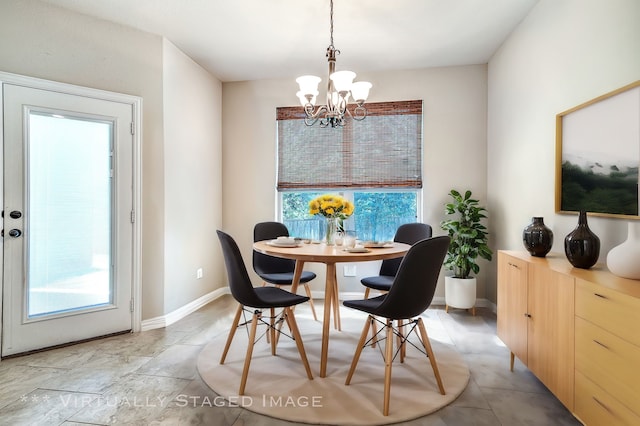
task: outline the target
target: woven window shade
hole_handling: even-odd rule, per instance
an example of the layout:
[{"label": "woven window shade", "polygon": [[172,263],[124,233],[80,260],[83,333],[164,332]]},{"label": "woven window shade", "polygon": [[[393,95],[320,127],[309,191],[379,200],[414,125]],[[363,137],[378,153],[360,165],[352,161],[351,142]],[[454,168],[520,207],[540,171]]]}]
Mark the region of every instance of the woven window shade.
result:
[{"label": "woven window shade", "polygon": [[277,187],[279,191],[336,188],[422,188],[422,100],[385,102],[366,104],[368,115],[363,121],[348,120],[347,126],[336,128],[322,128],[318,125],[308,126],[304,125],[304,114],[301,107],[287,107],[277,108],[278,149],[278,180]]}]

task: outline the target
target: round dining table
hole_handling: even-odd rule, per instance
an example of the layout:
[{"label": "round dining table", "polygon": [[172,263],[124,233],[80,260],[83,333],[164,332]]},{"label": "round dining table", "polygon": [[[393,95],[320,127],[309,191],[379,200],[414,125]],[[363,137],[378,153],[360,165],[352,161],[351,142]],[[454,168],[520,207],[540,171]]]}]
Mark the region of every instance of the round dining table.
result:
[{"label": "round dining table", "polygon": [[327,364],[330,326],[332,308],[334,316],[334,325],[336,329],[340,330],[338,287],[336,268],[337,263],[372,261],[396,258],[404,256],[411,246],[407,244],[395,242],[379,247],[365,249],[368,251],[356,252],[347,251],[343,246],[337,245],[329,246],[324,243],[300,243],[286,247],[276,245],[271,240],[255,242],[253,246],[253,250],[267,255],[296,260],[291,292],[296,293],[304,266],[306,262],[324,263],[326,267],[326,273],[321,356],[320,377],[325,377]]}]

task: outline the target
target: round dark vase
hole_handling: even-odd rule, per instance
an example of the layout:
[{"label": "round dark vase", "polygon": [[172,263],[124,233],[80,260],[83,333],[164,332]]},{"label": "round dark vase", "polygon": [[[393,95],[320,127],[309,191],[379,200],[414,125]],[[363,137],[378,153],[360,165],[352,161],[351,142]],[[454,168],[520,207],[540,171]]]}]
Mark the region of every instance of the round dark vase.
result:
[{"label": "round dark vase", "polygon": [[592,267],[598,260],[600,248],[600,242],[599,237],[590,230],[587,223],[587,216],[585,211],[580,211],[578,224],[576,228],[565,237],[565,253],[570,263],[575,267],[585,269]]},{"label": "round dark vase", "polygon": [[545,257],[547,253],[551,250],[553,243],[553,231],[545,225],[542,217],[533,217],[531,223],[523,229],[523,242],[526,249],[532,256],[541,257]]}]

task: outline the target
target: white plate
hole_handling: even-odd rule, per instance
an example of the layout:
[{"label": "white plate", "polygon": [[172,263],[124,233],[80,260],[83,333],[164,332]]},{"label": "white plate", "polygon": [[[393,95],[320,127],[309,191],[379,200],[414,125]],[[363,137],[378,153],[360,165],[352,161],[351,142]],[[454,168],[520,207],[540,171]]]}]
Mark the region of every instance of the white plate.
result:
[{"label": "white plate", "polygon": [[354,248],[345,248],[344,251],[346,251],[350,253],[366,253],[370,251],[366,248],[362,247],[356,247]]},{"label": "white plate", "polygon": [[297,247],[301,245],[299,242],[289,243],[283,243],[279,242],[276,240],[271,240],[273,241],[269,241],[265,244],[276,247],[289,248]]},{"label": "white plate", "polygon": [[393,244],[388,242],[366,242],[362,245],[366,248],[386,248],[393,247]]}]

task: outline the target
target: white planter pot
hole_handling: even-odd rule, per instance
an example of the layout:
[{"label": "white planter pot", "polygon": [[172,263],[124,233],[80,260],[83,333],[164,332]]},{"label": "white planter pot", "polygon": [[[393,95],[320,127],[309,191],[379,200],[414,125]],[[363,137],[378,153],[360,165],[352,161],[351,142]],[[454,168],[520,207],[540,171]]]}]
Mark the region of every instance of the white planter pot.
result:
[{"label": "white planter pot", "polygon": [[473,314],[475,315],[476,292],[476,278],[474,277],[463,279],[450,276],[445,276],[445,295],[446,311],[449,307],[465,309],[472,309]]}]

